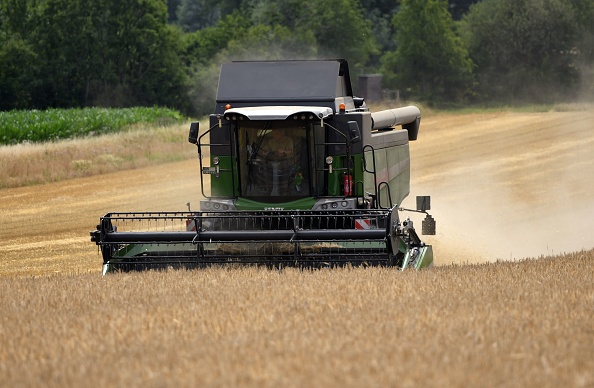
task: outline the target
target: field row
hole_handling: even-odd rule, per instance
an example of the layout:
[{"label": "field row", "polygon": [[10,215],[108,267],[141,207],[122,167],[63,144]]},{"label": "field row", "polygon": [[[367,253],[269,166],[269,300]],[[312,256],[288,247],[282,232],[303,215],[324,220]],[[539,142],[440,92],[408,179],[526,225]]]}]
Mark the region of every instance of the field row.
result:
[{"label": "field row", "polygon": [[35,110],[0,112],[0,127],[3,131],[0,135],[0,144],[16,144],[24,142],[40,142],[117,132],[132,124],[145,123],[168,124],[181,121],[185,119],[179,112],[167,108],[155,107],[113,108],[53,109],[41,111]]}]

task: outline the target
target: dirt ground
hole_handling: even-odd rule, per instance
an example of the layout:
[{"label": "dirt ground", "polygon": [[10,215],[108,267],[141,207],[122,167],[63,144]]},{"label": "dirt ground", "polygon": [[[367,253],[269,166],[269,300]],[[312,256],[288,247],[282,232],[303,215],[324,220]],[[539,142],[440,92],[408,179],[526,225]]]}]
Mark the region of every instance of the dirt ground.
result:
[{"label": "dirt ground", "polygon": [[425,239],[436,246],[436,262],[442,264],[516,259],[573,252],[594,247],[594,110],[575,112],[517,113],[506,112],[470,115],[441,115],[422,120],[419,141],[411,143],[412,174],[411,193],[407,200],[414,207],[414,195],[432,195],[433,214],[437,221],[437,236]]},{"label": "dirt ground", "polygon": [[[523,113],[501,112],[457,115],[435,114],[423,119],[418,141],[411,143],[412,175],[411,194],[402,205],[411,208],[415,206],[415,195],[431,195],[432,213],[437,222],[437,235],[424,238],[434,246],[436,264],[471,263],[516,259],[578,251],[594,248],[594,110],[570,112]],[[165,211],[186,210],[186,203],[191,201],[197,209],[200,196],[198,161],[190,160],[37,186],[0,190],[0,276],[39,274],[100,272],[101,260],[96,247],[88,238],[102,214],[111,211]],[[412,213],[411,217],[420,229],[421,217]]]}]

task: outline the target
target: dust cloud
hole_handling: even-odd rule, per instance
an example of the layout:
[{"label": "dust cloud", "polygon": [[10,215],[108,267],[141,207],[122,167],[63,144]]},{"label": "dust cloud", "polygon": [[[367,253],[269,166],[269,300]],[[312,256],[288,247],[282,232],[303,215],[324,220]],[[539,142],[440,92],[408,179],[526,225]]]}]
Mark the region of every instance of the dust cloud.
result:
[{"label": "dust cloud", "polygon": [[[437,222],[437,235],[423,238],[433,245],[437,264],[470,263],[528,258],[578,251],[594,247],[594,152],[594,113],[589,110],[573,112],[508,113],[430,118],[421,129],[419,140],[410,146],[413,169],[410,195],[402,206],[413,207],[415,195],[432,195],[432,214]],[[410,217],[420,226],[422,216]]]}]

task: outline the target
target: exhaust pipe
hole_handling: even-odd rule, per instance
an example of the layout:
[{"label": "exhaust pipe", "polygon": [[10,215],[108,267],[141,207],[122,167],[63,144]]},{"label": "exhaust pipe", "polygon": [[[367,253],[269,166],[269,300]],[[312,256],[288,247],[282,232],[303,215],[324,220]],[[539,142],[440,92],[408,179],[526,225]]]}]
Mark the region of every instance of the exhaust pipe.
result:
[{"label": "exhaust pipe", "polygon": [[400,125],[408,131],[409,140],[416,140],[417,138],[420,124],[420,110],[415,106],[409,106],[392,109],[371,113],[372,123],[372,130],[380,130],[389,128]]}]

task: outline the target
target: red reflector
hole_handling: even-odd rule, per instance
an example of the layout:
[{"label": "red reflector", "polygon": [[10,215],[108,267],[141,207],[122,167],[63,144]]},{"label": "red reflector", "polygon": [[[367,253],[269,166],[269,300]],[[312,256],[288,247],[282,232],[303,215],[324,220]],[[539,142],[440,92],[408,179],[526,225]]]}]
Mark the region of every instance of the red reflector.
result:
[{"label": "red reflector", "polygon": [[371,226],[371,220],[369,219],[356,219],[355,222],[355,229],[372,229]]},{"label": "red reflector", "polygon": [[196,231],[196,224],[194,219],[187,219],[186,222],[186,231]]}]

